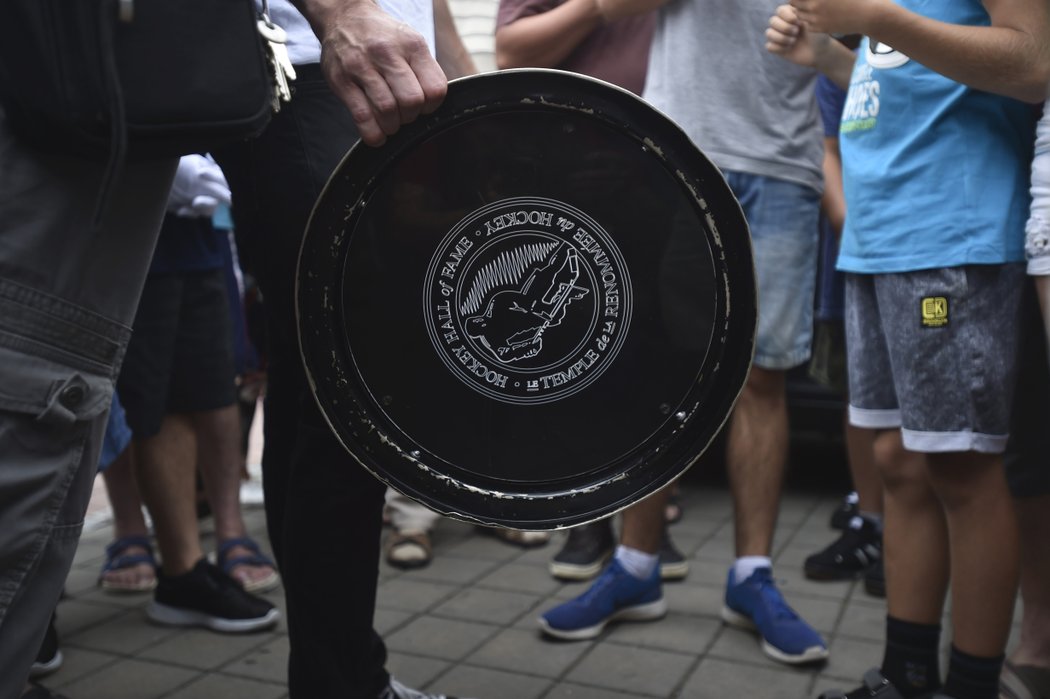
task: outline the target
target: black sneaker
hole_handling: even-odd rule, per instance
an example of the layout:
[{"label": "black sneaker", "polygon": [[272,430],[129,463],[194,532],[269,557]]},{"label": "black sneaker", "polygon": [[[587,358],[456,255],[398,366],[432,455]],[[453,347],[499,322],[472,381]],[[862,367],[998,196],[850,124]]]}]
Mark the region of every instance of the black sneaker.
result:
[{"label": "black sneaker", "polygon": [[669,527],[665,524],[659,555],[660,574],[662,580],[680,580],[687,576],[689,569],[689,564],[684,555],[674,546],[669,534]]},{"label": "black sneaker", "polygon": [[865,572],[881,558],[881,536],[874,522],[858,516],[854,518],[838,539],[823,550],[808,557],[804,564],[804,572],[806,577],[813,580],[837,580],[852,579]]},{"label": "black sneaker", "polygon": [[549,568],[551,575],[557,579],[576,581],[587,580],[597,575],[604,567],[613,554],[615,546],[611,522],[608,519],[582,525],[569,530],[568,537],[562,549],[552,558]]},{"label": "black sneaker", "polygon": [[884,562],[881,556],[878,561],[868,568],[865,574],[864,581],[865,591],[872,596],[882,598],[886,598],[886,586]]},{"label": "black sneaker", "polygon": [[36,678],[48,675],[58,670],[63,662],[63,655],[59,647],[58,637],[55,625],[55,616],[53,613],[36,659],[30,669],[30,678]]},{"label": "black sneaker", "polygon": [[158,583],[153,600],[146,610],[149,619],[161,624],[176,626],[199,626],[222,632],[237,633],[256,631],[274,626],[280,617],[279,611],[269,602],[247,592],[232,578],[205,559],[201,559],[190,572],[176,576],[164,576],[162,571],[158,571]]},{"label": "black sneaker", "polygon": [[845,496],[840,504],[832,514],[830,520],[830,525],[832,529],[843,530],[847,529],[852,518],[858,515],[859,511],[858,506],[859,498],[856,492],[852,491]]}]

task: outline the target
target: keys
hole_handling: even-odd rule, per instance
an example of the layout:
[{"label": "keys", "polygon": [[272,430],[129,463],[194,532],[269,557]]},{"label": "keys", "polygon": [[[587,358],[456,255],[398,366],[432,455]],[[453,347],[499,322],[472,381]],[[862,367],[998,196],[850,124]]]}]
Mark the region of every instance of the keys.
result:
[{"label": "keys", "polygon": [[273,108],[275,112],[280,110],[282,102],[288,102],[291,98],[290,81],[295,80],[296,74],[289,57],[286,45],[287,35],[283,29],[272,22],[269,17],[265,16],[257,21],[257,27],[260,34],[266,42],[267,56],[273,72],[275,88],[273,99]]}]

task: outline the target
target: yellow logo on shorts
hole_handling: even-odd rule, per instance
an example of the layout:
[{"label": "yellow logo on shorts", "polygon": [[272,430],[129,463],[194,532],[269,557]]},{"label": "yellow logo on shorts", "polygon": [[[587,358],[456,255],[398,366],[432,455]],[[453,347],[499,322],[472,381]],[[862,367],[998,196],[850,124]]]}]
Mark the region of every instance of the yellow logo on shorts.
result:
[{"label": "yellow logo on shorts", "polygon": [[922,299],[921,305],[922,327],[941,327],[947,325],[949,320],[948,299],[945,297],[927,297]]}]

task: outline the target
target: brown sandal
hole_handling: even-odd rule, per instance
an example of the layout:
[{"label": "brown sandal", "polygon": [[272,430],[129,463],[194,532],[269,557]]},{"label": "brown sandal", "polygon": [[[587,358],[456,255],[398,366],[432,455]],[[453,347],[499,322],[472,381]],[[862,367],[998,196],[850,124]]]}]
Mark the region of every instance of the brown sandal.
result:
[{"label": "brown sandal", "polygon": [[386,560],[390,565],[398,568],[407,569],[421,568],[429,564],[432,558],[432,546],[428,533],[421,531],[391,531],[388,537],[386,548]]}]

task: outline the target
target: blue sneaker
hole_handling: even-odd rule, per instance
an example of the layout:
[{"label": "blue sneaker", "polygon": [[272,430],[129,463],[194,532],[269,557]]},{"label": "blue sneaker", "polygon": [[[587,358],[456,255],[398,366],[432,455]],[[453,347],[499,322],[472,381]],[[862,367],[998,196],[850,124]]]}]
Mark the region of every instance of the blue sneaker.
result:
[{"label": "blue sneaker", "polygon": [[809,663],[826,659],[829,654],[827,647],[821,636],[790,608],[775,585],[770,567],[757,568],[752,575],[742,582],[737,583],[732,567],[729,573],[722,616],[726,623],[738,627],[757,631],[762,638],[762,649],[771,658],[789,664]]},{"label": "blue sneaker", "polygon": [[643,621],[659,619],[667,613],[667,605],[662,595],[660,569],[657,565],[647,580],[641,580],[628,573],[615,558],[585,593],[548,611],[539,618],[539,625],[545,634],[563,640],[584,640],[598,636],[607,623],[614,620]]}]

